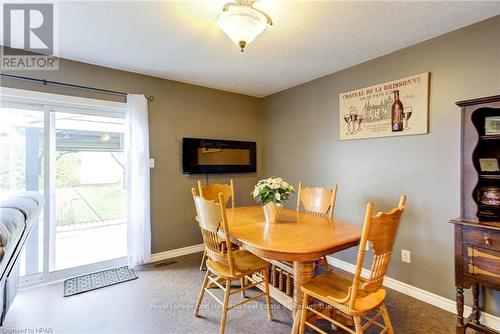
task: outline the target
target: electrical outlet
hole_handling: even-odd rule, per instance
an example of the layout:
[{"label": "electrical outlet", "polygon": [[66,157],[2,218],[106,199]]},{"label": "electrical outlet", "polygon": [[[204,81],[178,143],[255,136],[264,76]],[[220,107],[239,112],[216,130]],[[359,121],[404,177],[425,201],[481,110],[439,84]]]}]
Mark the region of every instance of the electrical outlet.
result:
[{"label": "electrical outlet", "polygon": [[409,250],[406,250],[402,249],[401,252],[401,261],[407,263],[411,263],[411,254]]}]

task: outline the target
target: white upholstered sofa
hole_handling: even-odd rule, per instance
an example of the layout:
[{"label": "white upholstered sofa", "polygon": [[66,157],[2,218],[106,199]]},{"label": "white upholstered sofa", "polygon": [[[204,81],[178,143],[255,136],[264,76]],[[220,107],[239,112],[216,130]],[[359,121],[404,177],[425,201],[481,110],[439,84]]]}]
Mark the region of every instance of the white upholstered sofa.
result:
[{"label": "white upholstered sofa", "polygon": [[44,205],[44,200],[42,195],[36,192],[27,191],[18,194],[4,201],[0,202],[0,313],[0,326],[3,324],[6,314],[16,294],[19,282],[19,277],[20,255],[23,248],[30,233],[38,222],[40,214]]}]

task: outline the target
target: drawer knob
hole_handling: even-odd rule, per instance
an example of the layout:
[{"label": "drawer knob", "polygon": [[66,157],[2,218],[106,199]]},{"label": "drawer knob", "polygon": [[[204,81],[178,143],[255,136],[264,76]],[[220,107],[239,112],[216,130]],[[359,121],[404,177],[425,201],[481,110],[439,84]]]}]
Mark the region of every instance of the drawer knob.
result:
[{"label": "drawer knob", "polygon": [[491,245],[492,243],[492,239],[490,237],[486,236],[485,235],[483,239],[484,241],[487,245]]}]

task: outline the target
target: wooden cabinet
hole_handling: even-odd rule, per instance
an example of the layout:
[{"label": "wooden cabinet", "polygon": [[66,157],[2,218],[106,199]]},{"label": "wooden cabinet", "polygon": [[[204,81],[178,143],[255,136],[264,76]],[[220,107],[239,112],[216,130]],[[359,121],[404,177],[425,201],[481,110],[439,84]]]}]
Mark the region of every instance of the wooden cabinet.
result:
[{"label": "wooden cabinet", "polygon": [[[498,290],[500,286],[500,225],[493,223],[484,223],[477,221],[470,221],[457,218],[451,221],[455,226],[455,273],[456,271],[455,283],[457,292],[456,296],[457,306],[457,327],[456,332],[461,334],[465,333],[465,328],[472,328],[484,333],[498,333],[480,324],[479,320],[481,311],[479,305],[480,286]],[[472,287],[473,299],[473,313],[466,319],[463,318],[464,306],[464,300],[463,291]]]},{"label": "wooden cabinet", "polygon": [[[464,334],[467,328],[471,328],[483,333],[499,333],[479,323],[481,311],[479,305],[481,286],[493,289],[499,290],[500,284],[500,173],[498,166],[500,162],[500,95],[478,99],[458,102],[462,113],[462,134],[461,193],[461,217],[449,221],[455,225],[455,276],[457,311],[456,334]],[[463,316],[464,306],[463,290],[472,288],[473,302],[473,312],[466,320]]]}]

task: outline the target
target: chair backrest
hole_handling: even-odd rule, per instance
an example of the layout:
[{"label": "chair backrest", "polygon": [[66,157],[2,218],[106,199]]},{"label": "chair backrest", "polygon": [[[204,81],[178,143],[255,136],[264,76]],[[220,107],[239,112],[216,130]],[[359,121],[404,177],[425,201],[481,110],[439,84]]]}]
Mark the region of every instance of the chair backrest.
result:
[{"label": "chair backrest", "polygon": [[[355,274],[352,286],[350,289],[350,307],[353,308],[356,298],[363,297],[376,292],[382,287],[384,278],[387,272],[399,226],[401,217],[405,209],[406,201],[406,197],[404,194],[400,199],[398,207],[391,210],[387,213],[380,212],[373,216],[372,214],[373,208],[373,203],[369,202],[366,209],[365,218],[359,249]],[[370,243],[370,248],[373,253],[373,258],[371,268],[371,276],[365,281],[361,282],[361,273],[363,266],[363,261],[365,256],[367,243]]]},{"label": "chair backrest", "polygon": [[306,187],[302,187],[302,183],[303,182],[299,181],[297,196],[297,205],[296,210],[300,212],[300,205],[302,204],[307,213],[319,216],[328,218],[332,218],[335,207],[336,197],[338,186],[336,183],[332,189],[321,188],[319,187],[310,188]]},{"label": "chair backrest", "polygon": [[[226,206],[220,203],[226,203],[224,195],[220,192],[217,202],[209,200],[197,195],[195,188],[191,188],[197,214],[197,218],[203,239],[207,256],[213,261],[218,262],[230,267],[231,273],[234,274],[235,269],[232,254],[232,250],[229,235],[229,230],[227,226]],[[224,241],[226,242],[221,243],[219,233],[220,231],[224,233]]]},{"label": "chair backrest", "polygon": [[225,206],[230,199],[231,201],[231,207],[235,208],[234,190],[234,186],[233,179],[230,179],[230,184],[208,184],[203,186],[200,180],[198,180],[198,190],[201,196],[208,200],[211,200],[215,202],[219,202],[219,193],[223,193],[225,200]]}]

